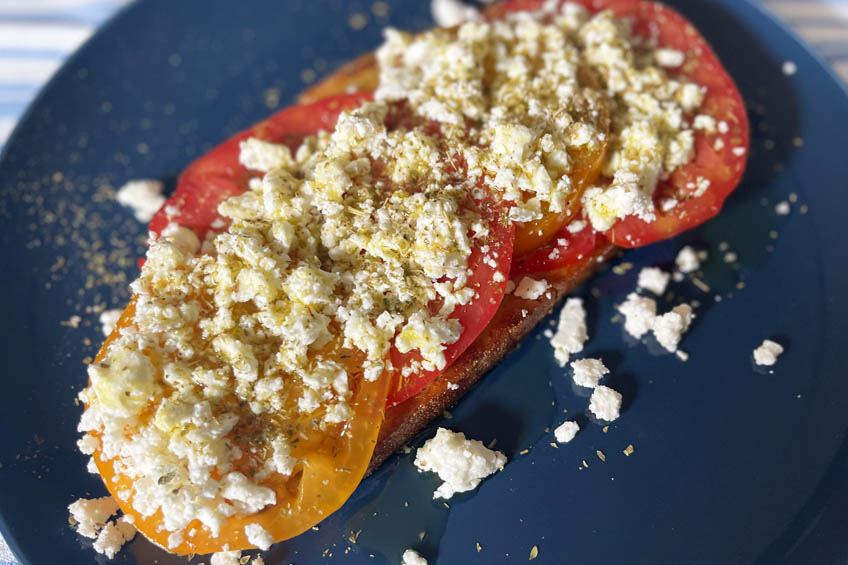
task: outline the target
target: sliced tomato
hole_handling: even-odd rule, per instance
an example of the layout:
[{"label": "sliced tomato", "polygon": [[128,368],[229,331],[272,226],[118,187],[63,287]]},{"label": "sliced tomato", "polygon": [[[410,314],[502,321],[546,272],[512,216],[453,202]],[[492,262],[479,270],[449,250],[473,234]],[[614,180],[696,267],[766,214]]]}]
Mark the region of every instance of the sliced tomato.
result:
[{"label": "sliced tomato", "polygon": [[[442,370],[420,371],[403,377],[402,368],[421,359],[416,349],[402,354],[393,346],[390,356],[394,369],[392,377],[393,384],[387,401],[389,407],[400,403],[416,394],[445,370],[461,355],[486,327],[495,314],[504,297],[513,254],[514,226],[511,222],[501,222],[501,209],[489,203],[481,203],[479,211],[488,221],[489,233],[486,252],[479,246],[473,248],[468,263],[469,275],[467,285],[476,291],[474,298],[465,305],[458,305],[448,318],[458,320],[464,329],[458,341],[445,347],[446,365]],[[429,307],[435,312],[441,303],[435,300]],[[497,271],[503,277],[495,277]]]},{"label": "sliced tomato", "polygon": [[[656,204],[673,196],[680,204],[665,212],[657,205],[656,219],[650,223],[632,215],[616,223],[606,234],[614,244],[624,247],[636,247],[669,238],[699,225],[717,214],[726,198],[738,185],[746,167],[749,144],[749,125],[742,97],[733,81],[705,39],[686,18],[671,8],[659,3],[641,0],[570,0],[583,5],[593,12],[610,9],[616,16],[631,19],[634,35],[653,40],[656,44],[684,52],[687,60],[681,68],[671,70],[669,75],[708,87],[705,99],[698,113],[708,115],[727,124],[728,132],[708,134],[698,130],[695,136],[695,157],[692,162],[679,168],[667,179],[659,184],[654,195]],[[547,0],[513,0],[491,6],[486,13],[489,18],[501,18],[512,12],[539,10]],[[695,197],[699,177],[710,181],[709,188],[699,196]],[[719,137],[723,145],[715,145]]]},{"label": "sliced tomato", "polygon": [[551,243],[535,250],[524,257],[513,261],[510,277],[514,279],[519,276],[524,275],[543,273],[562,269],[568,266],[583,262],[586,258],[595,256],[595,251],[608,245],[606,238],[598,234],[587,221],[583,228],[574,233],[565,228],[559,232]]},{"label": "sliced tomato", "polygon": [[354,108],[371,99],[371,93],[357,93],[336,96],[310,104],[287,107],[248,129],[235,135],[192,163],[181,175],[174,193],[156,214],[149,225],[150,231],[159,234],[171,221],[192,229],[201,237],[214,226],[219,228],[226,225],[217,212],[218,205],[226,199],[244,192],[251,178],[261,176],[258,171],[249,171],[239,163],[239,143],[245,139],[255,137],[266,141],[285,144],[294,152],[306,136],[322,130],[332,130],[342,110]]},{"label": "sliced tomato", "polygon": [[[364,355],[357,351],[336,349],[325,352],[343,364],[347,368],[352,396],[348,402],[353,414],[341,433],[316,426],[309,416],[301,415],[286,420],[291,429],[296,429],[298,441],[293,442],[291,454],[298,462],[291,476],[274,474],[260,483],[276,492],[276,503],[255,514],[244,516],[235,515],[225,520],[217,537],[213,537],[198,519],[186,526],[185,532],[195,531],[194,535],[184,534],[184,541],[168,550],[182,555],[214,553],[228,546],[230,550],[253,548],[244,531],[246,524],[260,524],[276,542],[291,538],[307,530],[341,507],[362,480],[371,458],[382,422],[390,380],[381,378],[371,383],[363,378],[362,367]],[[99,447],[93,454],[99,472],[106,486],[125,514],[133,516],[135,527],[148,538],[162,547],[168,547],[169,532],[164,529],[161,511],[143,517],[132,505],[132,499],[124,500],[117,493],[133,489],[133,479],[115,472],[112,460],[104,459]],[[234,463],[235,469],[250,477],[252,473],[247,467],[248,454],[254,453],[256,433],[237,427],[230,434],[231,441],[245,452],[243,460]],[[95,363],[102,361],[111,342],[118,336],[120,331],[133,323],[134,300],[129,305],[95,359]],[[285,414],[299,413],[292,405]]]}]

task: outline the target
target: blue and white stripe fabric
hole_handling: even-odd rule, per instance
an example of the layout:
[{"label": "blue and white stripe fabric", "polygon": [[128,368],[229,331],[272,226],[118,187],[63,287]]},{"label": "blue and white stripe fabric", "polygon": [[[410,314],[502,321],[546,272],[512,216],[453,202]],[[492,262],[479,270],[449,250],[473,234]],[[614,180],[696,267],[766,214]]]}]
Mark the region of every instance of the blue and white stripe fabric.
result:
[{"label": "blue and white stripe fabric", "polygon": [[[11,132],[17,120],[40,88],[69,54],[85,41],[100,24],[130,0],[0,0],[0,148]],[[843,78],[848,82],[848,0],[759,0],[791,25],[826,58]],[[17,565],[16,559],[0,537],[0,565]]]}]

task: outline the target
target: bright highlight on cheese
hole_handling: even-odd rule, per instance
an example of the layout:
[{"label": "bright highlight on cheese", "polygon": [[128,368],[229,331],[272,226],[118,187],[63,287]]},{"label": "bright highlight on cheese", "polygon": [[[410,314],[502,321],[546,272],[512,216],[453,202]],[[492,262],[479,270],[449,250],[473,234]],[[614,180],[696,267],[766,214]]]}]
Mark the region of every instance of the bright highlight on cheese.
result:
[{"label": "bright highlight on cheese", "polygon": [[434,437],[426,441],[422,447],[418,449],[414,463],[421,471],[435,472],[445,482],[434,491],[433,498],[450,498],[456,493],[469,491],[475,489],[483,479],[501,469],[507,460],[503,453],[488,449],[480,441],[467,439],[463,433],[439,428]]}]

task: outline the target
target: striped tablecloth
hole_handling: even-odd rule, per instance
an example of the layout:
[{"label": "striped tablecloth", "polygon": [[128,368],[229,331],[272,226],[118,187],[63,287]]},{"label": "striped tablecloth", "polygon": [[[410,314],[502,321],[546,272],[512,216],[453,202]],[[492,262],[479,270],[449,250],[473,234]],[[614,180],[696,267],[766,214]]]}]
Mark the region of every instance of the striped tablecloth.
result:
[{"label": "striped tablecloth", "polygon": [[[84,42],[99,25],[129,0],[0,0],[0,148],[14,127],[15,123],[39,89],[68,55]],[[791,25],[826,58],[841,76],[848,82],[848,0],[759,0]],[[0,565],[16,565],[16,560],[0,537]]]}]

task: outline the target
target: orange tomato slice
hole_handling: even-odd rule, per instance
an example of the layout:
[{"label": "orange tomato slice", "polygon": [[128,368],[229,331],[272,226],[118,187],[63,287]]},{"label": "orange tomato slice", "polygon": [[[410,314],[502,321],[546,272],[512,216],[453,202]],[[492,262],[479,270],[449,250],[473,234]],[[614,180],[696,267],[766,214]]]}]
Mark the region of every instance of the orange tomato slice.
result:
[{"label": "orange tomato slice", "polygon": [[607,114],[595,120],[605,128],[603,140],[592,146],[568,152],[572,162],[572,169],[569,175],[573,187],[562,212],[546,212],[541,219],[530,222],[516,224],[513,257],[520,258],[548,244],[560,231],[582,209],[581,198],[586,189],[597,181],[600,176],[608,146],[610,121]]},{"label": "orange tomato slice", "polygon": [[[183,532],[195,531],[194,537],[184,533],[184,542],[168,549],[178,554],[203,554],[221,551],[226,544],[230,550],[253,548],[244,531],[246,524],[260,524],[277,542],[299,535],[327,517],[343,505],[362,480],[373,452],[382,422],[391,379],[382,377],[371,383],[363,378],[361,367],[364,357],[358,350],[326,349],[321,352],[344,365],[348,372],[349,384],[352,395],[348,402],[354,414],[341,430],[332,427],[323,430],[314,425],[308,415],[286,420],[283,424],[298,441],[292,441],[291,455],[298,460],[291,477],[274,474],[259,483],[275,491],[277,503],[255,514],[243,516],[235,515],[227,519],[216,538],[197,520],[192,521]],[[98,470],[106,486],[126,514],[134,517],[136,528],[157,545],[167,548],[170,532],[163,529],[161,510],[148,517],[141,516],[128,501],[119,500],[117,493],[133,487],[132,478],[114,472],[112,461],[104,459],[99,449],[93,454]],[[106,341],[95,359],[97,364],[105,357],[109,345],[118,337],[120,330],[133,324],[134,301],[131,301],[112,334]],[[249,433],[237,427],[231,433],[231,438],[247,454]],[[235,468],[250,477],[245,460],[234,463]]]}]

